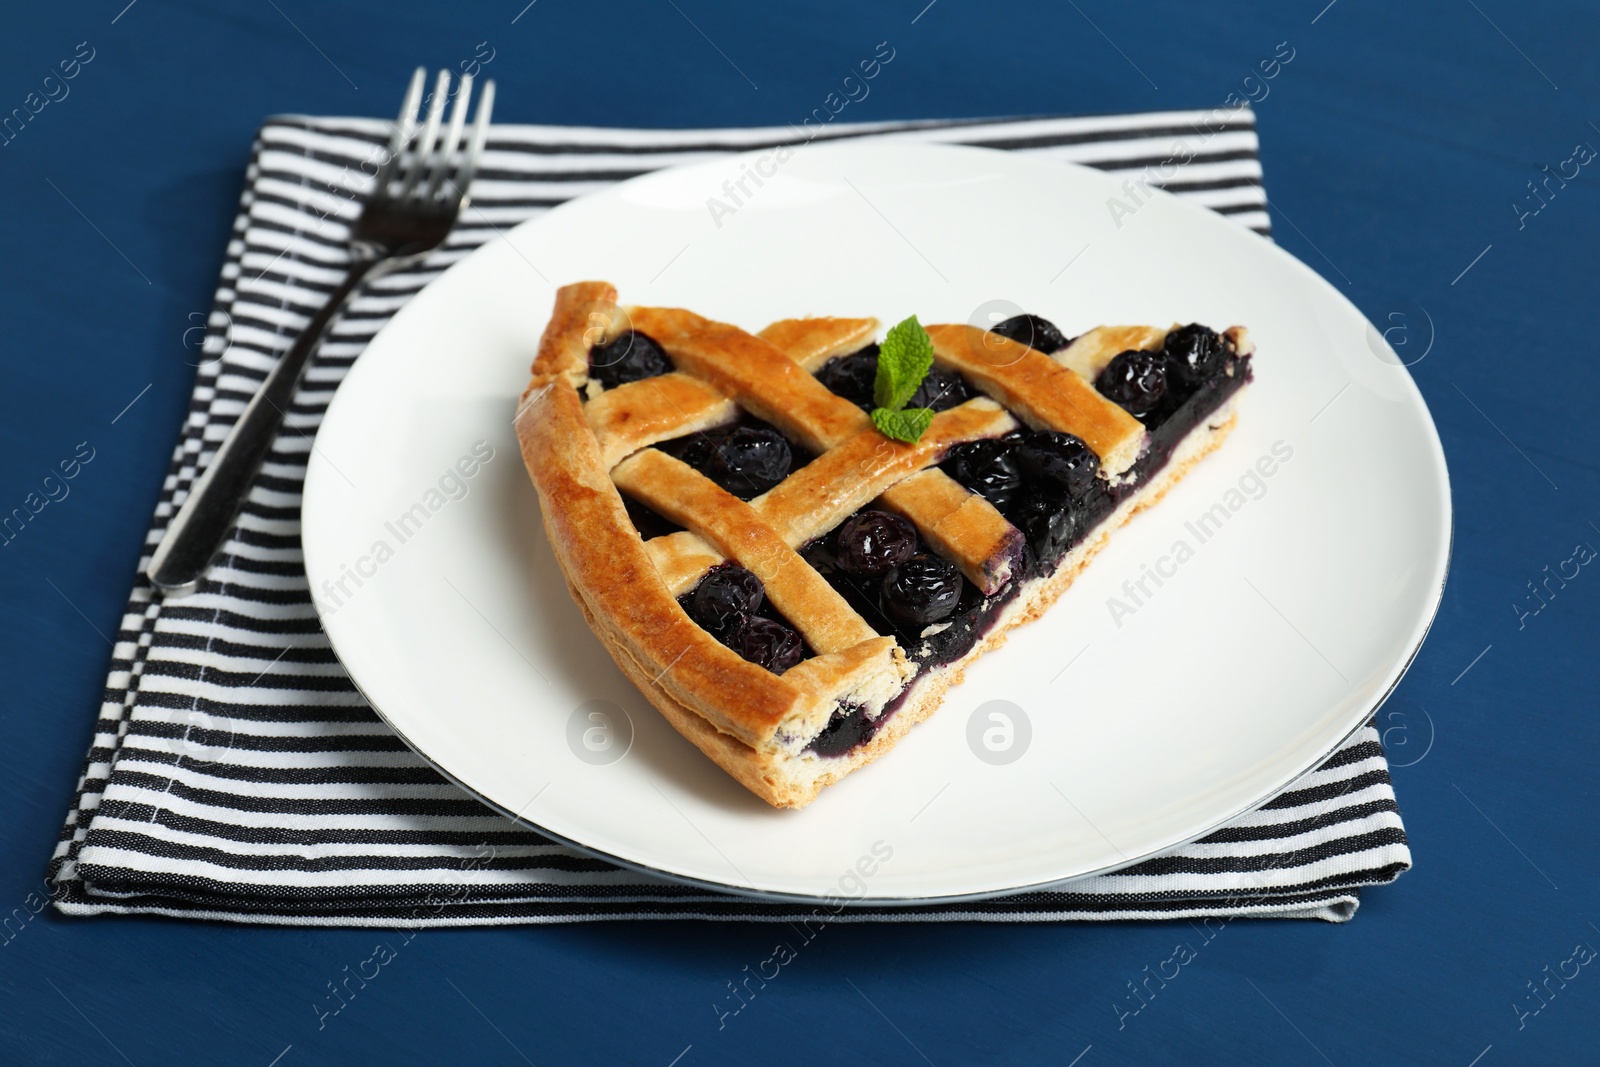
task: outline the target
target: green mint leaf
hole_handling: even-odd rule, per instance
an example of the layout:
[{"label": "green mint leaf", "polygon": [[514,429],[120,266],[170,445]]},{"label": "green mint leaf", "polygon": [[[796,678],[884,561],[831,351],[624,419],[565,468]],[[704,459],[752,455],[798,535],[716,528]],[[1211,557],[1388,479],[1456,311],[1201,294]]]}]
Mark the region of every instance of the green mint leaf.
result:
[{"label": "green mint leaf", "polygon": [[907,443],[916,443],[927,430],[935,412],[929,408],[919,408],[892,410],[882,407],[876,407],[870,415],[876,428],[887,437]]},{"label": "green mint leaf", "polygon": [[889,330],[880,348],[874,387],[874,400],[877,407],[895,411],[902,409],[921,384],[933,363],[933,347],[930,337],[913,315]]}]

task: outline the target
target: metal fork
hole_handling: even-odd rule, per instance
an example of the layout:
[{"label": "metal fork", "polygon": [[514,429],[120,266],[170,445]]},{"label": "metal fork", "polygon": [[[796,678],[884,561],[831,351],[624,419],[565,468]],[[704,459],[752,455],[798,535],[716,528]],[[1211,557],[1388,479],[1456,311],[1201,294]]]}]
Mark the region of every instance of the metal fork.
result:
[{"label": "metal fork", "polygon": [[440,142],[444,109],[449,96],[450,74],[440,70],[418,137],[418,113],[425,81],[425,69],[419,66],[413,76],[371,194],[350,232],[348,273],[264,381],[170,523],[146,570],[153,584],[169,596],[194,592],[235,523],[240,507],[276,435],[309,359],[326,329],[348,297],[364,281],[415,262],[442,243],[459,214],[484,145],[494,99],[494,81],[484,83],[469,142],[451,171],[462,139],[472,88],[471,74],[461,77],[447,132]]}]

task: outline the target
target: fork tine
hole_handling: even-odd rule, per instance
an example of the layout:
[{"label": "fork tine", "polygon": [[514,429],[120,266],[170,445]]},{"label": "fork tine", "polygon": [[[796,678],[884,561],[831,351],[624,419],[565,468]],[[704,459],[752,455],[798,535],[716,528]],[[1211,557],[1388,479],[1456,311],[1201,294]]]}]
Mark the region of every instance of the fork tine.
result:
[{"label": "fork tine", "polygon": [[381,195],[394,175],[400,157],[415,131],[416,115],[422,96],[426,73],[424,66],[418,66],[415,70],[394,127],[387,151],[387,155],[375,177],[374,191]]},{"label": "fork tine", "polygon": [[391,156],[397,155],[409,139],[416,120],[415,116],[421,100],[426,71],[424,66],[418,66],[414,72],[397,119],[389,147]]},{"label": "fork tine", "polygon": [[411,165],[408,169],[399,195],[402,199],[410,195],[416,187],[431,157],[438,134],[449,88],[450,80],[448,71],[440,69],[429,105],[425,126],[417,142]]},{"label": "fork tine", "polygon": [[489,79],[484,85],[477,108],[472,139],[464,155],[461,166],[452,183],[464,206],[468,190],[485,144],[495,97],[495,82]]},{"label": "fork tine", "polygon": [[422,197],[426,201],[431,202],[438,198],[445,174],[453,160],[460,144],[473,86],[472,74],[464,74],[459,84],[447,134],[435,156],[428,183]]}]

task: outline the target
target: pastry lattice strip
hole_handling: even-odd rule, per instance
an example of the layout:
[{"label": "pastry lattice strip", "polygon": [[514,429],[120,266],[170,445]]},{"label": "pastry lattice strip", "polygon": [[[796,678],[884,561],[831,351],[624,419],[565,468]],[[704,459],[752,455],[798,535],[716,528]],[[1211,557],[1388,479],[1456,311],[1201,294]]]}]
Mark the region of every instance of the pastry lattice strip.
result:
[{"label": "pastry lattice strip", "polygon": [[1147,437],[1142,424],[1125,410],[1099,393],[1088,379],[1054,357],[1000,335],[968,325],[935,325],[927,328],[937,362],[959,373],[1033,429],[1062,431],[1080,437],[1097,456],[1104,473],[1112,477],[1125,473],[1136,461]]},{"label": "pastry lattice strip", "polygon": [[[870,338],[877,324],[871,319],[786,320],[772,325],[759,336],[676,309],[636,308],[624,313],[624,320],[665,347],[682,370],[618,386],[591,399],[584,410],[609,465],[652,444],[731,422],[741,407],[774,425],[813,452],[824,453],[871,428],[871,421],[859,408],[828,390],[810,373],[830,356],[857,349]],[[988,501],[961,488],[940,471],[933,471],[906,488],[887,485],[880,503],[913,521],[925,541],[954,562],[986,594],[1003,585],[1020,550],[1020,535]],[[689,557],[680,553],[679,566],[669,572],[669,584],[678,592],[717,560],[707,555],[698,570],[685,567]],[[780,522],[784,516],[767,499],[756,500],[757,510]],[[993,428],[993,436],[1015,428],[1015,423]],[[789,543],[795,548],[825,526]]]},{"label": "pastry lattice strip", "polygon": [[[828,390],[810,374],[829,357],[853,349],[872,335],[874,320],[783,320],[756,335],[677,309],[637,308],[619,317],[661,343],[685,370],[620,386],[593,398],[584,409],[607,463],[615,463],[643,446],[726,423],[743,407],[823,455],[871,428],[870,420],[854,405]],[[1145,436],[1140,423],[1098,394],[1084,379],[1050,357],[990,333],[963,326],[934,327],[936,359],[961,372],[1004,405],[1016,407],[1027,425],[1075,432],[1103,455],[1113,475],[1131,465]],[[940,470],[925,469],[876,485],[879,504],[910,518],[928,545],[957,564],[986,595],[1005,583],[1020,553],[1021,535],[986,500],[963,489]],[[781,526],[791,548],[824,532],[872,498],[860,499],[849,509],[792,506],[799,491],[781,486],[753,502],[757,510]],[[680,594],[720,558],[695,534],[679,534],[651,545],[668,586]],[[1018,424],[1002,410],[968,440],[1010,432]],[[848,481],[849,471],[831,463],[823,467]]]},{"label": "pastry lattice strip", "polygon": [[611,471],[617,485],[669,519],[694,528],[709,547],[756,574],[762,580],[766,596],[798,629],[815,651],[826,655],[879,636],[826,580],[806,562],[755,509],[679,459],[651,447],[635,454]]},{"label": "pastry lattice strip", "polygon": [[[780,581],[782,589],[767,588],[775,604],[821,652],[810,631],[827,627],[829,617],[843,611],[857,621],[859,617],[841,597],[793,596],[801,584],[793,572],[800,571],[831,592],[832,588],[794,549],[828,530],[888,489],[936,462],[951,444],[990,435],[1015,423],[994,402],[979,398],[937,415],[918,444],[892,442],[873,431],[857,433],[826,452],[755,501],[745,505],[693,469],[653,448],[644,449],[617,465],[610,473],[618,488],[689,529],[649,540],[644,544],[669,590],[676,596],[688,591],[708,568],[729,555],[765,581]],[[701,481],[726,500],[721,500],[699,485]],[[792,596],[793,609],[784,603],[785,594]]]}]

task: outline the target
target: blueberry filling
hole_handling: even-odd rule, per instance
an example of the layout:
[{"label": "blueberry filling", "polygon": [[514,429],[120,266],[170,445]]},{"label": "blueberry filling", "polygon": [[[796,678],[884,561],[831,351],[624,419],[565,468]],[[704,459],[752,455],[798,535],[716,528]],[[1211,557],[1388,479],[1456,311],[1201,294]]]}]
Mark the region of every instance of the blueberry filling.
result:
[{"label": "blueberry filling", "polygon": [[710,457],[720,439],[732,427],[720,427],[697,432],[656,444],[656,448],[673,456],[697,470],[704,473],[709,463]]},{"label": "blueberry filling", "polygon": [[704,472],[714,482],[742,499],[748,500],[771,489],[788,477],[793,463],[793,457],[788,441],[775,430],[740,426],[722,436],[709,451]]},{"label": "blueberry filling", "polygon": [[780,675],[804,659],[808,651],[800,635],[765,599],[763,584],[753,572],[731,562],[713,567],[690,592],[679,598],[679,603],[690,618],[743,658]]},{"label": "blueberry filling", "polygon": [[[987,497],[1027,537],[1022,566],[1015,578],[988,597],[970,583],[961,583],[950,611],[948,595],[920,561],[931,560],[960,578],[949,562],[922,554],[881,572],[863,573],[857,560],[845,558],[857,541],[843,532],[884,513],[861,511],[842,524],[837,534],[819,538],[802,548],[802,554],[877,631],[895,636],[909,658],[923,668],[952,663],[970,652],[1028,580],[1053,574],[1062,556],[1085,540],[1125,499],[1165,469],[1177,444],[1214,413],[1252,377],[1250,358],[1238,354],[1227,340],[1201,326],[1175,329],[1161,352],[1145,353],[1161,372],[1163,392],[1140,416],[1149,431],[1149,447],[1115,486],[1098,476],[1098,458],[1072,435],[1041,430],[955,447],[943,469],[971,490]],[[807,749],[821,756],[842,757],[873,738],[909,693],[904,690],[873,720],[857,705],[842,706]],[[897,577],[893,598],[886,587],[890,578],[909,568],[916,582]],[[936,624],[923,623],[930,609],[941,613]],[[908,541],[917,548],[914,529]]]},{"label": "blueberry filling", "polygon": [[1190,324],[1169,332],[1164,342],[1162,351],[1169,379],[1189,388],[1197,387],[1212,376],[1225,354],[1223,341],[1214,331],[1198,324]]},{"label": "blueberry filling", "polygon": [[1099,468],[1099,458],[1082,440],[1071,434],[1053,431],[1035,431],[1026,436],[1018,449],[1018,457],[1023,473],[1030,482],[1074,499],[1081,497],[1093,483]]},{"label": "blueberry filling", "polygon": [[955,445],[949,451],[943,465],[945,472],[964,487],[986,499],[997,508],[1004,510],[1021,491],[1023,484],[1022,470],[1015,447],[1021,435],[1012,434],[1001,438],[977,440]]},{"label": "blueberry filling", "polygon": [[1029,495],[1007,516],[1024,534],[1030,558],[1038,564],[1052,564],[1070,548],[1079,529],[1082,511],[1062,501],[1060,497],[1037,492]]},{"label": "blueberry filling", "polygon": [[930,408],[937,412],[953,408],[971,398],[965,382],[959,374],[935,365],[928,372],[922,382],[907,403],[907,407],[915,408],[922,407]]},{"label": "blueberry filling", "polygon": [[1169,332],[1160,350],[1123,352],[1110,362],[1095,383],[1100,392],[1132,413],[1153,431],[1188,405],[1192,398],[1233,377],[1242,366],[1248,378],[1248,357],[1239,356],[1228,340],[1203,325],[1190,324]]},{"label": "blueberry filling", "polygon": [[1067,346],[1069,342],[1054,324],[1048,320],[1031,314],[1021,314],[1005,320],[992,328],[992,332],[1048,354]]},{"label": "blueberry filling", "polygon": [[808,750],[825,757],[836,757],[845,755],[857,747],[871,740],[887,717],[881,714],[877,720],[869,718],[863,705],[843,704],[833,714],[825,728],[806,746]]},{"label": "blueberry filling", "polygon": [[780,675],[804,659],[804,646],[799,634],[788,626],[760,615],[742,615],[730,628],[722,638],[722,642],[745,659]]},{"label": "blueberry filling", "polygon": [[624,493],[622,497],[624,508],[643,541],[680,531],[682,527]]},{"label": "blueberry filling", "polygon": [[1096,388],[1106,397],[1137,417],[1152,412],[1167,392],[1167,378],[1165,361],[1162,353],[1137,350],[1131,350],[1122,353],[1112,359],[1102,371],[1095,382]]},{"label": "blueberry filling", "polygon": [[863,577],[879,575],[909,560],[916,553],[918,540],[913,524],[900,516],[878,510],[864,510],[846,520],[835,533],[835,557],[839,568],[852,575]]},{"label": "blueberry filling", "polygon": [[775,487],[812,457],[795,449],[783,435],[769,424],[753,418],[746,418],[737,423],[690,434],[655,446],[698,470],[724,489],[743,500],[749,500]]},{"label": "blueberry filling", "polygon": [[742,617],[757,612],[764,601],[764,588],[759,578],[752,572],[736,564],[728,563],[712,568],[689,594],[688,612],[702,627],[720,638]]},{"label": "blueberry filling", "polygon": [[[816,376],[829,390],[869,412],[874,408],[874,392],[879,346],[874,343],[853,354],[833,358],[822,367]],[[961,376],[944,368],[936,366],[931,369],[908,402],[907,407],[926,407],[939,412],[954,407],[970,398],[971,394]]]},{"label": "blueberry filling", "polygon": [[876,369],[879,351],[879,346],[874,342],[856,353],[830,359],[817,374],[818,380],[832,392],[868,411],[873,406]]},{"label": "blueberry filling", "polygon": [[[855,574],[842,565],[836,538],[824,535],[801,548],[802,557],[840,592],[851,606],[878,632],[895,636],[902,647],[909,650],[927,645],[941,647],[949,641],[947,635],[962,628],[964,615],[986,601],[975,585],[965,582],[955,567],[945,560],[920,552],[902,564],[875,575]],[[931,627],[935,632],[923,637]]]},{"label": "blueberry filling", "polygon": [[606,344],[592,346],[589,355],[589,376],[607,388],[668,373],[673,369],[670,359],[655,341],[641,332],[628,330],[622,332]]},{"label": "blueberry filling", "polygon": [[886,572],[880,584],[880,599],[884,612],[909,627],[924,627],[944,620],[955,612],[964,584],[963,578],[953,563],[931,554],[916,555]]}]

